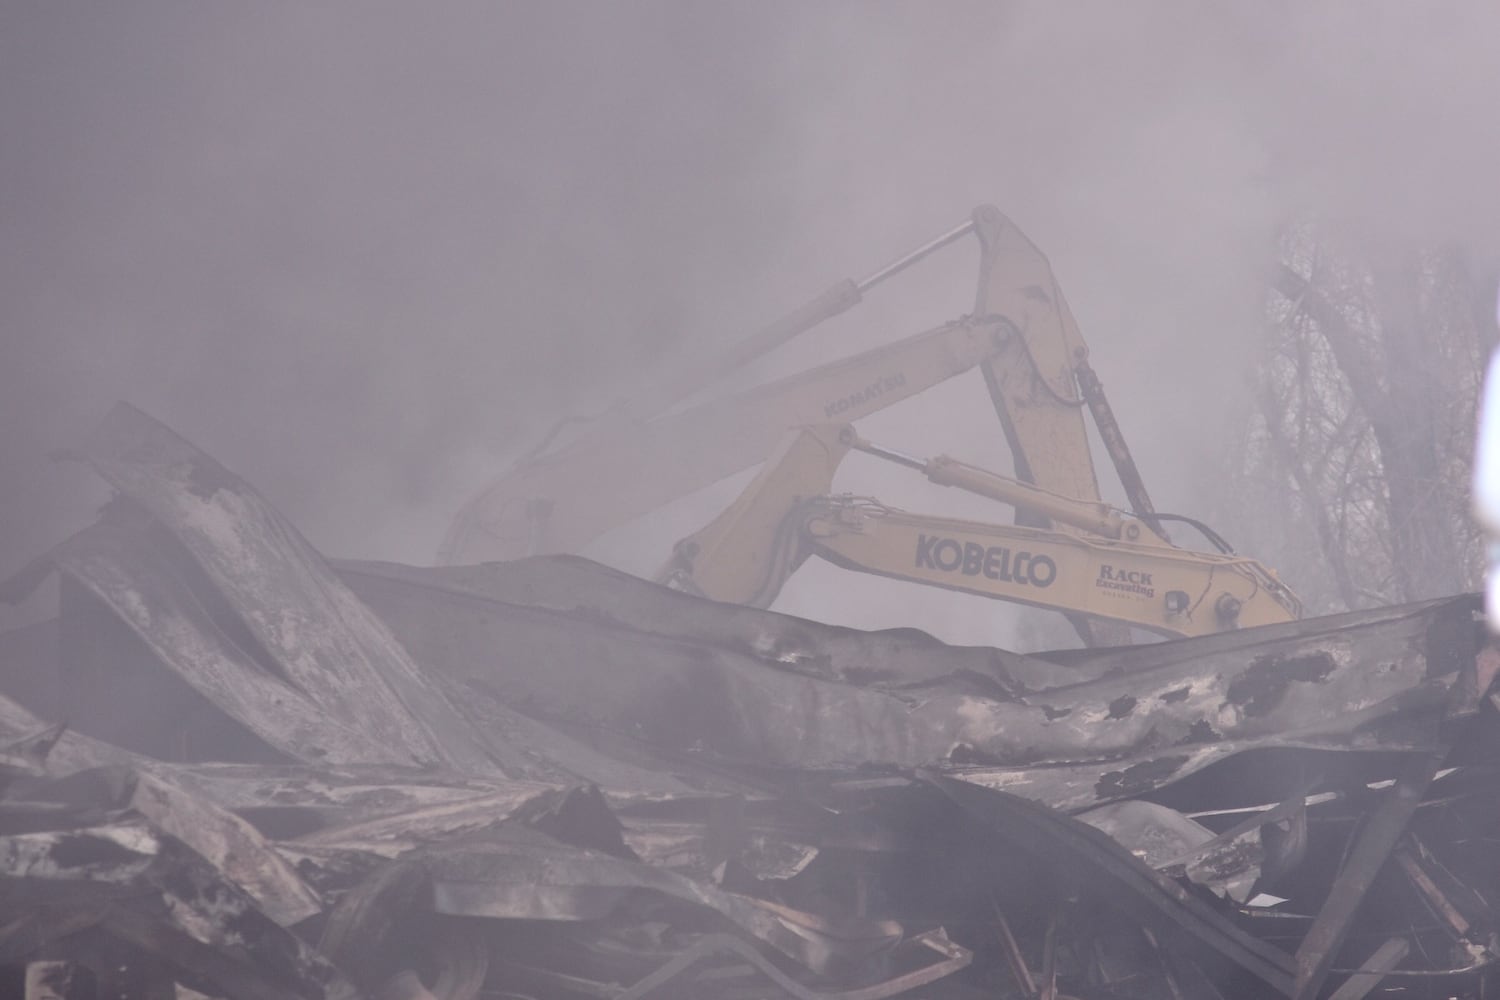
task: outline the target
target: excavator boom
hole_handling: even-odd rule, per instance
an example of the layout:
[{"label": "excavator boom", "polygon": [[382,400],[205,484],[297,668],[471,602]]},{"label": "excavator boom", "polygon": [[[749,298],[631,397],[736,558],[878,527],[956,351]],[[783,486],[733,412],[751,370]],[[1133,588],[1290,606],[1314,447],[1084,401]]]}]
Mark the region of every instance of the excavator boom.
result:
[{"label": "excavator boom", "polygon": [[850,498],[831,498],[802,507],[801,531],[812,553],[846,568],[1043,608],[1083,613],[1170,636],[1204,635],[1235,628],[1292,621],[1300,616],[1300,605],[1292,594],[1253,559],[1033,529],[917,515]]},{"label": "excavator boom", "polygon": [[[729,509],[698,533],[680,543],[658,581],[718,600],[769,607],[791,574],[812,554],[848,569],[1106,620],[1171,636],[1204,635],[1232,628],[1296,620],[1301,615],[1301,603],[1271,572],[1253,560],[1226,553],[1205,553],[1173,547],[1131,519],[1093,502],[1069,498],[945,457],[923,461],[863,442],[848,426],[817,426],[797,432]],[[828,495],[835,469],[850,448],[876,454],[923,472],[928,478],[1074,525],[1072,532],[919,515],[888,507],[870,498]]]}]

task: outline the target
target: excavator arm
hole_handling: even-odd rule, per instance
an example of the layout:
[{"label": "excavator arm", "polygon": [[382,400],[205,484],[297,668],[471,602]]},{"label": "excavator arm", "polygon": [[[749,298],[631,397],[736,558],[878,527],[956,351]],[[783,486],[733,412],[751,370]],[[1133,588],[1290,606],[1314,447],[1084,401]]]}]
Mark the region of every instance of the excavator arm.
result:
[{"label": "excavator arm", "polygon": [[[974,315],[996,317],[1003,329],[1000,349],[980,365],[1009,446],[1017,478],[1068,497],[1095,498],[1100,496],[1082,412],[1089,410],[1133,509],[1160,536],[1166,537],[1152,517],[1154,507],[1088,357],[1088,350],[1046,257],[1014,224],[992,206],[981,206],[972,216],[981,248],[980,275]],[[1020,522],[1045,528],[1047,521],[1039,515],[1022,513]]]},{"label": "excavator arm", "polygon": [[[792,573],[812,554],[845,568],[1072,614],[1082,614],[1171,636],[1203,635],[1231,628],[1295,620],[1301,613],[1300,601],[1271,572],[1253,560],[1231,554],[1182,550],[1162,540],[1135,518],[1096,501],[1072,498],[945,457],[919,460],[865,442],[848,425],[806,427],[791,438],[732,506],[698,533],[679,543],[658,581],[718,600],[768,607]],[[828,495],[836,467],[852,447],[917,469],[935,483],[977,493],[1068,528],[1069,532],[911,514],[862,497]]]}]

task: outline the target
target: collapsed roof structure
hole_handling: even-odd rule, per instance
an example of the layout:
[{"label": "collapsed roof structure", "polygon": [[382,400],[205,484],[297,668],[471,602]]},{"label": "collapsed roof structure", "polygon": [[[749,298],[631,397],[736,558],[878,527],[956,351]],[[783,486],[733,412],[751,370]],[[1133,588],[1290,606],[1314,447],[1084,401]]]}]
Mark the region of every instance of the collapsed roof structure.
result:
[{"label": "collapsed roof structure", "polygon": [[248,483],[147,415],[122,403],[78,453],[117,493],[96,522],[8,580],[0,596],[17,601],[52,573],[61,579],[58,619],[0,635],[0,957],[9,990],[30,996],[403,997],[726,998],[1360,996],[1482,996],[1499,946],[1489,900],[1500,884],[1491,849],[1500,806],[1491,684],[1499,664],[1468,596],[1160,644],[1033,655],[950,646],[912,630],[863,632],[691,597],[571,556],[434,569],[325,559]]}]

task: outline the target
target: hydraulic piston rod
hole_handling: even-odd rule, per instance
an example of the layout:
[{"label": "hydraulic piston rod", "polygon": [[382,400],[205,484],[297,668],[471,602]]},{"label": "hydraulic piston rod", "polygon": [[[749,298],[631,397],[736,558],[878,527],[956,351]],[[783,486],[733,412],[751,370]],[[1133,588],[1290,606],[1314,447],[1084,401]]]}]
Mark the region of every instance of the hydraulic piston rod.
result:
[{"label": "hydraulic piston rod", "polygon": [[814,299],[733,346],[725,353],[715,358],[690,365],[657,390],[644,394],[644,399],[629,407],[629,412],[642,417],[670,405],[694,392],[705,382],[732,372],[820,324],[846,311],[860,302],[865,292],[941,248],[974,231],[975,223],[969,220],[882,267],[861,281],[842,280]]},{"label": "hydraulic piston rod", "polygon": [[861,293],[924,258],[933,252],[953,242],[974,231],[975,223],[971,219],[905,255],[889,263],[865,278],[855,283],[855,288]]},{"label": "hydraulic piston rod", "polygon": [[1140,522],[1122,517],[1115,509],[1100,501],[1088,501],[1064,496],[1024,482],[990,472],[946,456],[925,460],[866,441],[858,436],[852,427],[845,427],[840,434],[840,440],[848,447],[921,472],[933,483],[957,488],[1045,516],[1054,521],[1072,526],[1105,538],[1133,541],[1144,540]]}]

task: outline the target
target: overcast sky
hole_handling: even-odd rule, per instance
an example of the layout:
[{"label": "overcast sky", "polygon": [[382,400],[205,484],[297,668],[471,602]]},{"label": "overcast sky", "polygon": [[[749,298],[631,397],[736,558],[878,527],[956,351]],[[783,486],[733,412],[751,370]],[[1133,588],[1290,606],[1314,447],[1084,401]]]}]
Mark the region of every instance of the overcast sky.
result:
[{"label": "overcast sky", "polygon": [[[85,472],[53,465],[46,453],[75,442],[120,398],[144,408],[248,478],[328,553],[429,563],[451,513],[556,416],[599,407],[662,358],[750,331],[843,277],[857,277],[992,201],[1049,254],[1160,506],[1193,508],[1257,327],[1257,306],[1276,228],[1297,218],[1332,219],[1374,242],[1456,243],[1493,263],[1500,219],[1500,8],[1492,3],[1303,2],[891,3],[869,2],[81,3],[0,4],[0,574],[87,523],[101,495]],[[974,249],[960,244],[759,370],[787,371],[951,319],[973,304]],[[920,454],[947,452],[1003,468],[1004,445],[976,375],[868,422],[865,435]],[[870,625],[900,614],[956,640],[1000,641],[988,605],[874,585],[859,608],[827,597],[829,575],[813,573],[787,596],[789,610]],[[877,468],[844,485],[919,503],[906,481]],[[599,553],[628,563],[642,549],[617,541]]]}]

